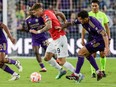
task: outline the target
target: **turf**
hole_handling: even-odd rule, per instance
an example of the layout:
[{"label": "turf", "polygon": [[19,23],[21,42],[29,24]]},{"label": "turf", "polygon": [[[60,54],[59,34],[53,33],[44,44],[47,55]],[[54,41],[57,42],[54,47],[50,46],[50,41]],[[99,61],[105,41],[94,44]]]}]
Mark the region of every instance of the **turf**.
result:
[{"label": "turf", "polygon": [[[30,75],[31,73],[37,71],[35,72],[39,72],[40,68],[36,60],[34,59],[26,59],[21,58],[17,59],[20,60],[22,64],[23,68],[23,72],[20,73],[21,77],[19,80],[15,81],[7,81],[11,78],[11,74],[10,76],[9,74],[4,72],[5,71],[0,70],[0,87],[116,87],[116,68],[115,70],[116,63],[116,59],[110,59],[112,58],[107,59],[107,63],[106,70],[107,77],[102,79],[103,80],[97,81],[96,82],[96,78],[91,78],[90,67],[89,63],[86,59],[83,66],[81,70],[81,71],[84,75],[85,76],[84,80],[80,83],[79,84],[72,80],[71,81],[66,79],[64,75],[61,79],[57,80],[56,81],[55,77],[58,73],[58,71],[47,63],[48,62],[44,62],[45,65],[48,71],[43,73],[39,73],[42,75],[42,79],[41,82],[37,83],[32,83],[30,80]],[[77,62],[76,58],[74,59],[68,59],[68,61],[72,63],[75,67],[76,65],[76,60]],[[17,68],[15,66],[11,65],[9,66],[16,71],[17,72],[18,72]],[[70,75],[71,74],[70,71],[67,71],[67,75]],[[96,60],[98,64],[99,66],[99,59]]]}]

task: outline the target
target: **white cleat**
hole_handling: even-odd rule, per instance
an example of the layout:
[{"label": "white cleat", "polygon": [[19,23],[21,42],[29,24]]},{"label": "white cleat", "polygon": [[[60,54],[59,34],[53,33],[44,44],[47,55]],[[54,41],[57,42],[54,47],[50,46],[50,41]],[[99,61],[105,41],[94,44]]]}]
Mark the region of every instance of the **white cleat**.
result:
[{"label": "white cleat", "polygon": [[18,68],[19,72],[22,72],[23,68],[20,62],[21,61],[16,61],[15,67],[16,66]]},{"label": "white cleat", "polygon": [[20,75],[18,73],[14,72],[11,79],[8,81],[14,81],[19,79],[20,77]]}]

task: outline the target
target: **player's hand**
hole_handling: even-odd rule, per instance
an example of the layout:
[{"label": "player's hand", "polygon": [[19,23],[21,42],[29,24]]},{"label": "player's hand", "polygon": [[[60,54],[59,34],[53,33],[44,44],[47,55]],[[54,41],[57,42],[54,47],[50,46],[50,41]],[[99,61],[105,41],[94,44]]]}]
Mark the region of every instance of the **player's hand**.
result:
[{"label": "player's hand", "polygon": [[85,41],[83,39],[81,43],[83,47],[84,45],[85,47]]},{"label": "player's hand", "polygon": [[38,31],[40,30],[37,31],[33,29],[34,30],[30,29],[29,32],[34,34],[38,34],[39,32]]},{"label": "player's hand", "polygon": [[17,43],[16,42],[16,39],[12,37],[10,39],[13,44]]}]

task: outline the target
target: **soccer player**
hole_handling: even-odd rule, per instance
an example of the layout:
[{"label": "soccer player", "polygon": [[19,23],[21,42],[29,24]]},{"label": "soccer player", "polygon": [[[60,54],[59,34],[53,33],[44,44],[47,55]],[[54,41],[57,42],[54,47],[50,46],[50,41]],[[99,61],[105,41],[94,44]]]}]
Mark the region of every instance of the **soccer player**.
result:
[{"label": "soccer player", "polygon": [[[99,11],[99,1],[97,0],[92,0],[91,5],[91,9],[93,9],[89,12],[89,16],[92,16],[99,20],[102,25],[106,31],[107,34],[110,41],[110,30],[108,26],[108,22],[109,22],[108,18],[104,12]],[[100,60],[101,70],[103,73],[103,77],[106,77],[105,71],[106,63],[106,56],[105,56],[103,51],[100,51]],[[82,37],[82,45],[85,45],[84,39],[85,35],[85,30],[83,27],[82,31],[82,35],[81,33]],[[96,77],[95,70],[91,65],[91,67],[92,77],[95,78]],[[93,39],[89,33],[88,40],[88,41],[92,41]],[[94,53],[93,56],[96,57],[96,53]]]},{"label": "soccer player", "polygon": [[[32,47],[36,57],[36,59],[39,64],[41,68],[40,72],[45,72],[48,70],[44,67],[46,66],[42,63],[42,59],[39,53],[40,45],[44,50],[45,52],[46,50],[46,49],[49,43],[48,38],[49,38],[47,33],[45,32],[44,32],[40,34],[35,34],[31,33],[32,37]],[[34,16],[31,10],[29,11],[30,15],[31,16],[28,16],[25,20],[22,30],[25,31],[29,32],[29,30],[39,30],[40,29],[45,25],[42,17],[38,17]]]},{"label": "soccer player", "polygon": [[[99,21],[95,18],[88,15],[88,12],[83,10],[84,11],[79,12],[78,14],[77,21],[76,19],[74,23],[77,24],[82,24],[83,28],[86,29],[93,39],[93,40],[89,42],[78,51],[78,61],[76,67],[75,73],[69,76],[66,76],[66,78],[71,80],[72,79],[77,80],[75,81],[79,82],[83,79],[83,75],[81,74],[80,73],[81,68],[84,62],[84,58],[85,56],[90,63],[95,69],[97,74],[97,80],[98,82],[101,78],[102,80],[103,75],[102,71],[99,70],[98,65],[97,65],[95,60],[93,56],[90,55],[98,51],[103,51],[105,55],[108,55],[109,49],[108,37],[107,34]],[[67,25],[69,24],[71,23],[67,23]]]},{"label": "soccer player", "polygon": [[5,31],[7,35],[13,44],[15,44],[15,40],[12,36],[7,26],[4,24],[0,22],[0,68],[6,72],[12,75],[12,78],[9,80],[16,80],[20,78],[20,75],[14,71],[7,65],[5,64],[12,64],[16,66],[19,70],[19,71],[23,71],[21,70],[23,69],[19,61],[7,58],[6,56],[7,54],[7,46],[8,48],[7,44],[7,40],[5,36],[4,31]]},{"label": "soccer player", "polygon": [[[41,17],[43,18],[45,23],[45,27],[40,30],[36,31],[34,30],[30,30],[30,32],[36,34],[44,32],[49,31],[50,34],[53,40],[48,46],[45,54],[45,61],[49,61],[47,62],[49,63],[57,69],[59,70],[59,74],[56,77],[56,79],[60,79],[62,76],[66,74],[66,71],[62,69],[64,68],[60,67],[63,66],[65,67],[72,72],[76,71],[75,70],[75,68],[70,63],[66,61],[66,57],[68,56],[68,52],[67,39],[65,35],[66,34],[64,30],[58,31],[61,29],[61,25],[59,21],[53,11],[49,10],[43,10],[43,9],[40,3],[37,3],[33,5],[32,8],[34,15],[39,16],[37,17]],[[57,59],[58,57],[59,65],[52,57],[55,52],[57,55]]]}]

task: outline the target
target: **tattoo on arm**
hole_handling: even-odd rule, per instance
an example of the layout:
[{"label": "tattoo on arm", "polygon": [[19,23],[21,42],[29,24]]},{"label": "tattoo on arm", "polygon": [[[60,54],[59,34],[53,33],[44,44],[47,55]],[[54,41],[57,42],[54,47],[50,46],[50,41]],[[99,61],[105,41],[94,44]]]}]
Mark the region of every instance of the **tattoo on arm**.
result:
[{"label": "tattoo on arm", "polygon": [[42,32],[40,33],[45,32],[52,28],[52,21],[48,20],[45,24],[45,28],[44,26],[40,31]]}]

